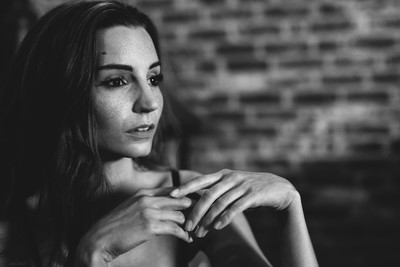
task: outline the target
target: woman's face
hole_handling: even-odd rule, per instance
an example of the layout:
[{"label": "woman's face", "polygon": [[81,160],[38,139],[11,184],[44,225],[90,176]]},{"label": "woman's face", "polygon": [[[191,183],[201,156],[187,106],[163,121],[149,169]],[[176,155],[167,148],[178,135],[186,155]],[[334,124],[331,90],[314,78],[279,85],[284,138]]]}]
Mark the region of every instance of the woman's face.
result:
[{"label": "woman's face", "polygon": [[116,26],[99,31],[97,53],[98,58],[95,81],[92,91],[92,97],[96,118],[98,122],[99,146],[101,151],[115,157],[129,157],[134,158],[148,155],[151,149],[153,139],[163,109],[163,97],[158,84],[162,79],[160,63],[153,43],[149,35],[143,27],[134,27]]}]

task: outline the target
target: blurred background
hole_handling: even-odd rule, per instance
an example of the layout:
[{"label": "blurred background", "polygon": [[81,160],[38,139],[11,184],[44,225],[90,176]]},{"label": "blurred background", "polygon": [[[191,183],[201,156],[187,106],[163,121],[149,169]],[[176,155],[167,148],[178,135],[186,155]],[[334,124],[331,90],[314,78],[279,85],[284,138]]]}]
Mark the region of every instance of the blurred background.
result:
[{"label": "blurred background", "polygon": [[[166,78],[163,91],[171,98],[171,106],[181,127],[178,138],[171,138],[167,145],[167,153],[178,154],[169,164],[206,173],[226,168],[274,173],[289,179],[301,193],[310,234],[321,266],[399,266],[400,188],[400,1],[396,0],[150,0],[144,1],[126,0],[130,4],[138,6],[153,19],[159,30],[163,54],[163,67]],[[67,0],[1,0],[0,88],[18,45],[28,29],[44,12]],[[279,267],[279,250],[277,224],[274,214],[265,208],[246,212],[262,248],[273,263]]]}]

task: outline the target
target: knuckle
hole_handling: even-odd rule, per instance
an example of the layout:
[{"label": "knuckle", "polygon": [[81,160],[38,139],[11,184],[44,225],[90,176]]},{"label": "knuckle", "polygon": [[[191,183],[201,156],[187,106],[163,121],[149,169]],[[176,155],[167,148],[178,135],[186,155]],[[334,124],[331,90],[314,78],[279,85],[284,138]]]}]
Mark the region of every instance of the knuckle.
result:
[{"label": "knuckle", "polygon": [[224,209],[227,205],[226,200],[222,199],[220,199],[216,201],[213,206],[214,206],[213,208],[218,211],[220,211]]},{"label": "knuckle", "polygon": [[207,201],[212,201],[213,199],[213,194],[211,190],[207,190],[203,195],[202,198]]},{"label": "knuckle", "polygon": [[238,205],[232,205],[228,210],[226,213],[226,215],[230,218],[232,217],[240,211],[240,209]]},{"label": "knuckle", "polygon": [[240,181],[240,179],[241,175],[239,173],[235,172],[231,172],[229,177],[233,180],[231,181]]},{"label": "knuckle", "polygon": [[213,221],[214,215],[214,213],[210,213],[203,219],[203,223],[206,225],[210,225]]},{"label": "knuckle", "polygon": [[146,220],[145,225],[144,223],[144,228],[146,232],[152,233],[156,233],[156,225],[153,221],[149,220]]},{"label": "knuckle", "polygon": [[185,217],[183,213],[179,211],[177,213],[177,220],[181,223],[183,223],[185,221]]},{"label": "knuckle", "polygon": [[172,233],[172,234],[176,235],[180,234],[181,230],[181,228],[179,226],[175,225],[173,225],[171,229]]},{"label": "knuckle", "polygon": [[137,190],[136,194],[137,196],[141,196],[148,195],[148,191],[149,190],[142,188],[138,190]]},{"label": "knuckle", "polygon": [[138,204],[143,207],[148,206],[148,205],[150,201],[150,197],[148,196],[144,195],[140,197],[138,201]]},{"label": "knuckle", "polygon": [[257,191],[254,187],[248,186],[246,189],[246,194],[251,196],[252,195]]},{"label": "knuckle", "polygon": [[150,219],[152,216],[152,211],[150,209],[146,208],[147,209],[143,209],[141,212],[141,216],[143,220],[144,219],[146,221],[150,221]]}]

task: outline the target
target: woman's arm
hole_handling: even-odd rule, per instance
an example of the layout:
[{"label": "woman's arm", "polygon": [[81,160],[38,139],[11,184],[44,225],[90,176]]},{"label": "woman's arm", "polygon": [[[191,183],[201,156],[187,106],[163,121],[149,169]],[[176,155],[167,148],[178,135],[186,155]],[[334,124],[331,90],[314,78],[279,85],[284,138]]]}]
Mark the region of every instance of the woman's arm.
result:
[{"label": "woman's arm", "polygon": [[172,235],[189,243],[193,241],[187,232],[180,226],[184,223],[184,219],[183,211],[191,205],[191,200],[186,197],[174,199],[167,195],[173,188],[158,188],[156,189],[141,189],[133,196],[125,201],[94,224],[82,238],[77,248],[74,260],[74,267],[105,266],[121,255],[135,248],[141,244],[159,235]]},{"label": "woman's arm", "polygon": [[318,266],[318,264],[311,241],[308,231],[303,211],[300,194],[296,191],[294,194],[293,200],[286,210],[281,211],[279,215],[280,227],[281,232],[280,236],[281,244],[281,262],[283,267],[298,266]]},{"label": "woman's arm", "polygon": [[[219,172],[207,175],[202,175],[195,178],[171,192],[171,196],[177,197],[181,197],[194,192],[203,191],[202,196],[193,208],[190,214],[186,219],[186,224],[185,229],[191,231],[196,228],[195,234],[200,237],[204,236],[210,228],[221,230],[232,222],[236,216],[246,209],[262,206],[271,207],[279,212],[281,232],[282,254],[282,262],[283,266],[305,266],[309,267],[318,266],[305,221],[301,203],[300,195],[290,182],[283,178],[267,173],[260,173],[242,172],[227,170],[223,170]],[[247,237],[246,240],[252,240]]]},{"label": "woman's arm", "polygon": [[205,253],[207,255],[212,266],[225,267],[223,266],[236,267],[246,266],[259,267],[270,267],[272,266],[266,258],[258,245],[250,227],[244,215],[239,213],[229,225],[218,231],[212,230],[204,237],[202,241],[203,243],[201,248]]}]

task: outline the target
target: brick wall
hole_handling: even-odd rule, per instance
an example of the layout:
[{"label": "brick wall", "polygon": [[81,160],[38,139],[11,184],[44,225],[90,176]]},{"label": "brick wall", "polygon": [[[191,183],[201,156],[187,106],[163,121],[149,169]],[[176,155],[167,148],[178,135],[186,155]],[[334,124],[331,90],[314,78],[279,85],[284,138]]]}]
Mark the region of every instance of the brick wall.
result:
[{"label": "brick wall", "polygon": [[[164,69],[166,73],[165,91],[174,95],[180,103],[177,114],[191,114],[181,117],[189,134],[181,145],[181,161],[183,166],[206,173],[225,168],[273,172],[286,177],[294,183],[302,194],[309,227],[321,266],[399,266],[398,226],[400,221],[398,201],[400,182],[400,0],[340,0],[336,1],[310,0],[157,0],[127,1],[140,7],[151,16],[159,28],[164,56]],[[270,256],[273,262],[277,262],[277,241],[274,217],[269,211],[262,209],[248,214],[263,248]],[[32,0],[32,8],[40,15],[57,1]]]}]

